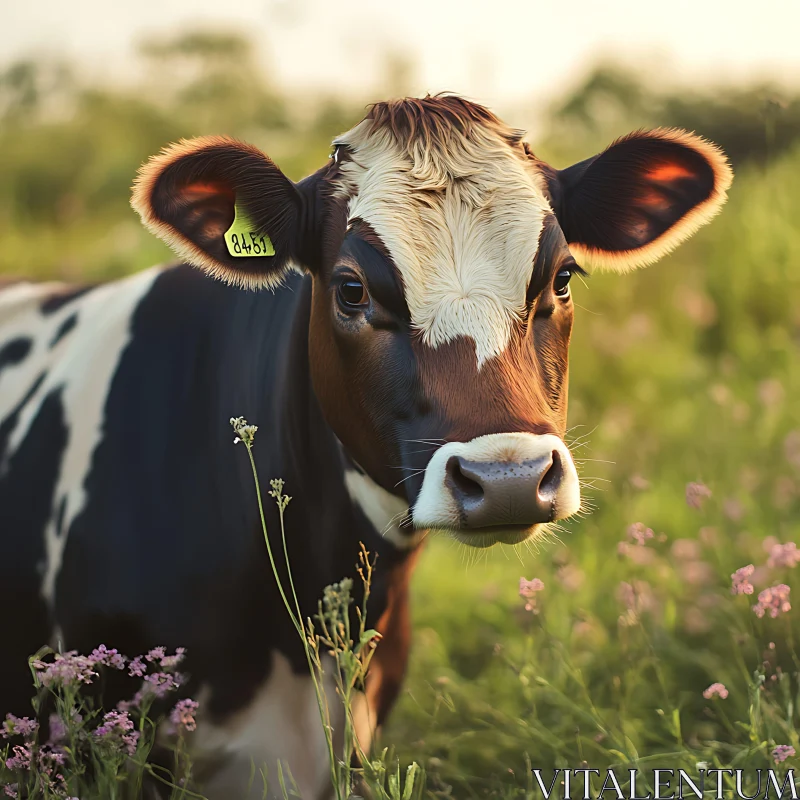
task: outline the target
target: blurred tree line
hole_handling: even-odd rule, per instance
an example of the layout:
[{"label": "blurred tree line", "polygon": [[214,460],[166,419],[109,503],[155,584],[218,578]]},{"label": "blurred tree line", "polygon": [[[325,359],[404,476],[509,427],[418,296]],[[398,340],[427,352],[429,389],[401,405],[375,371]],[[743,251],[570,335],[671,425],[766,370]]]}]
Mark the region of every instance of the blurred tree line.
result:
[{"label": "blurred tree line", "polygon": [[695,89],[688,88],[660,90],[632,72],[612,63],[597,65],[572,92],[552,106],[548,114],[546,142],[550,148],[567,150],[566,155],[571,157],[576,147],[587,155],[593,146],[611,141],[618,136],[639,127],[678,127],[694,131],[722,146],[736,169],[750,161],[764,165],[793,146],[800,136],[800,91],[789,92],[769,84],[725,88],[705,85]]},{"label": "blurred tree line", "polygon": [[[140,163],[171,140],[210,133],[226,133],[259,144],[295,179],[318,167],[328,155],[330,139],[359,119],[369,98],[309,97],[291,98],[272,83],[257,62],[252,42],[238,33],[199,31],[145,43],[139,50],[143,77],[131,86],[111,86],[82,80],[71,64],[40,60],[19,61],[0,70],[0,240],[0,273],[72,279],[113,277],[168,257],[167,250],[143,231],[128,206],[129,186]],[[536,149],[559,165],[591,154],[619,135],[639,126],[679,126],[694,130],[723,145],[736,165],[749,161],[766,163],[800,139],[800,92],[781,94],[769,86],[660,92],[631,73],[605,63],[592,70],[583,83],[548,111]],[[391,57],[386,80],[388,94],[401,93],[403,81]]]}]

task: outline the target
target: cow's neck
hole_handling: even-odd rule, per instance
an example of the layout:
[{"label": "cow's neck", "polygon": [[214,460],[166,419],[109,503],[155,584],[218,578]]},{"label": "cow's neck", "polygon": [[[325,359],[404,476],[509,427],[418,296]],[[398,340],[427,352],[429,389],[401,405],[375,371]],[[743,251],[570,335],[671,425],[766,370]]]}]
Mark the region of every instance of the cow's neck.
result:
[{"label": "cow's neck", "polygon": [[[279,518],[274,501],[269,495],[271,478],[282,478],[291,501],[284,515],[290,562],[295,575],[303,575],[298,590],[304,608],[313,613],[323,587],[346,576],[354,576],[360,541],[378,558],[374,590],[376,615],[384,614],[391,584],[407,579],[397,574],[397,568],[406,562],[412,547],[397,548],[402,503],[381,489],[351,463],[324,418],[312,386],[309,369],[308,326],[311,302],[311,282],[293,278],[288,289],[241,296],[231,322],[236,326],[245,322],[250,331],[233,336],[232,343],[248,342],[249,372],[239,377],[237,393],[242,409],[231,408],[230,415],[242,414],[259,427],[253,450],[258,470],[270,539],[278,561],[283,562]],[[229,446],[230,437],[224,445],[240,480],[240,501],[251,510],[254,557],[263,557],[264,546],[248,464],[242,446]],[[269,347],[252,340],[259,337],[269,341]],[[279,326],[264,321],[281,317]]]}]

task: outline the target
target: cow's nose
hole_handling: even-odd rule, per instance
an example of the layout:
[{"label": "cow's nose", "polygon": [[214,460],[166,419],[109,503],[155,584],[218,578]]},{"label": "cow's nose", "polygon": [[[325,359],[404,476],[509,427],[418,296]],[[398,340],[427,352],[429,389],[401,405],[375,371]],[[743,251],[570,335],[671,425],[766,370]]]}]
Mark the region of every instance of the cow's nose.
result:
[{"label": "cow's nose", "polygon": [[470,528],[510,525],[530,525],[549,522],[555,519],[559,492],[564,485],[565,470],[560,453],[556,449],[538,458],[519,462],[487,461],[475,461],[460,455],[452,455],[445,464],[446,482],[457,505],[463,527]]}]

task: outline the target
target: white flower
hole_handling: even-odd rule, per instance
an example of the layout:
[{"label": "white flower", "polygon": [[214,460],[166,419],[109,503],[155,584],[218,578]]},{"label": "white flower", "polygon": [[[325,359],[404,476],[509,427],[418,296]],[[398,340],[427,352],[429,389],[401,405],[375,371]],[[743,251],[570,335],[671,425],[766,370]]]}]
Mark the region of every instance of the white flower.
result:
[{"label": "white flower", "polygon": [[257,426],[248,424],[246,419],[242,417],[230,418],[230,423],[234,429],[237,435],[234,440],[234,445],[243,442],[249,449],[253,444],[254,436],[258,428]]}]

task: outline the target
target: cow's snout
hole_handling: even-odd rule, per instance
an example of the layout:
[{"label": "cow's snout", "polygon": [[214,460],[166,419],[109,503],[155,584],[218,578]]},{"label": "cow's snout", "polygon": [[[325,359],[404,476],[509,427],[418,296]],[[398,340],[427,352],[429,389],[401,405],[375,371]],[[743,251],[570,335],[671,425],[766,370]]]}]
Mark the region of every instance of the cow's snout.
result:
[{"label": "cow's snout", "polygon": [[452,456],[446,464],[446,483],[459,507],[466,528],[477,528],[499,525],[528,525],[553,521],[555,516],[556,500],[563,476],[560,453],[556,450],[540,458],[521,462],[473,461],[461,456]]},{"label": "cow's snout", "polygon": [[468,442],[450,442],[436,451],[427,468],[421,491],[413,509],[414,526],[452,530],[462,541],[481,546],[497,541],[514,542],[527,538],[538,525],[567,517],[578,511],[580,504],[579,481],[571,455],[562,441],[557,436],[520,433],[484,435]]}]

